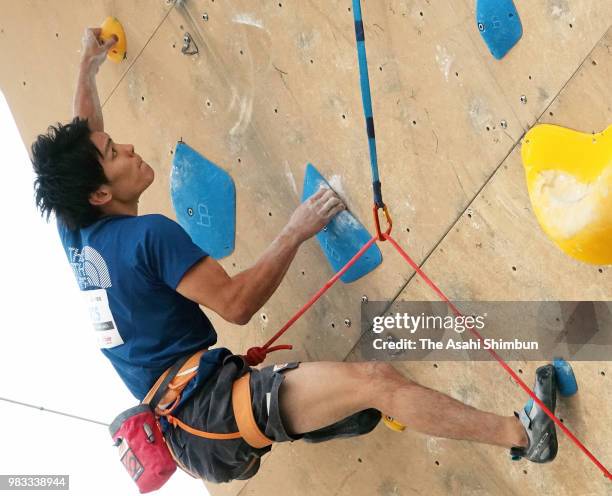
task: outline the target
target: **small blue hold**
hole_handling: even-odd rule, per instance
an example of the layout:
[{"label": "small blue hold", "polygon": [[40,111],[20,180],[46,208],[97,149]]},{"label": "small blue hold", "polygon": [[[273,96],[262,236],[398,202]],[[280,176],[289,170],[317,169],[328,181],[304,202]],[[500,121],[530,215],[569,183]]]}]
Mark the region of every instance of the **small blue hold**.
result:
[{"label": "small blue hold", "polygon": [[515,6],[512,0],[477,0],[476,7],[476,16],[477,26],[492,55],[497,59],[503,58],[520,39],[523,32],[521,21]]},{"label": "small blue hold", "polygon": [[578,387],[575,375],[571,366],[567,361],[562,358],[555,358],[553,361],[553,365],[555,369],[558,390],[561,395],[567,397],[575,395],[578,391]]}]

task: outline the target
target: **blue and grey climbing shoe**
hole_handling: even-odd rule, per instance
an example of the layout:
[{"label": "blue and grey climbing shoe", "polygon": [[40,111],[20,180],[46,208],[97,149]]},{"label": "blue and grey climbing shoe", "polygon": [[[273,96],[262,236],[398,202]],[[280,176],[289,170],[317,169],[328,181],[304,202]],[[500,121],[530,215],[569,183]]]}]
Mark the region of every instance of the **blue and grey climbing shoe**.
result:
[{"label": "blue and grey climbing shoe", "polygon": [[[544,463],[552,461],[556,456],[558,447],[555,424],[538,405],[531,399],[519,413],[514,413],[524,427],[529,440],[528,447],[512,447],[510,453],[513,460],[524,458],[536,463]],[[534,389],[536,395],[550,411],[554,413],[556,404],[556,379],[554,366],[550,364],[537,368]]]}]

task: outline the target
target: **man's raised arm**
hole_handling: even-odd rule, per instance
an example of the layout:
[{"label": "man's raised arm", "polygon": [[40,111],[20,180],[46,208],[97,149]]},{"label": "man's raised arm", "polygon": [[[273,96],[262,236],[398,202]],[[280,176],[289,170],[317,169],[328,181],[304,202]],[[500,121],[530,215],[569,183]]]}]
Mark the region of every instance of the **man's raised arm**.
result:
[{"label": "man's raised arm", "polygon": [[96,84],[95,78],[100,66],[105,60],[109,49],[116,43],[116,39],[112,38],[105,42],[100,42],[100,28],[87,28],[84,33],[82,40],[82,51],[76,90],[73,103],[73,116],[88,119],[89,127],[92,131],[104,131],[104,126],[102,112]]}]

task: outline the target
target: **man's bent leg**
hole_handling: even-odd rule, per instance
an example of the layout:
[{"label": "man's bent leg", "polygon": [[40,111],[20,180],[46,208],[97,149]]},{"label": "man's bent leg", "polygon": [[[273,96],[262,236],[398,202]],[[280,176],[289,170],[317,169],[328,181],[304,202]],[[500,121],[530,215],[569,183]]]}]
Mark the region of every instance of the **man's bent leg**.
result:
[{"label": "man's bent leg", "polygon": [[527,445],[527,438],[523,427],[515,417],[505,417],[481,411],[453,399],[446,395],[422,386],[405,378],[390,364],[383,362],[352,363],[348,362],[315,362],[311,363],[301,363],[299,368],[285,372],[285,378],[279,392],[279,405],[284,424],[288,432],[298,434],[312,431],[327,426],[363,409],[374,408],[393,417],[410,429],[437,437],[467,440],[509,447]]}]

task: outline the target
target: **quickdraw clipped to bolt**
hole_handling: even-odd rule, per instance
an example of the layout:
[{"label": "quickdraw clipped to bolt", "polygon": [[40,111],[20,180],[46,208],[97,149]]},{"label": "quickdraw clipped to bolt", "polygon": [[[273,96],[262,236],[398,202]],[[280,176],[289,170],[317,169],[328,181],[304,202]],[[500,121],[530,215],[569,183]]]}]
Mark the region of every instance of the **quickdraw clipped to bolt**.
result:
[{"label": "quickdraw clipped to bolt", "polygon": [[[375,223],[376,232],[378,240],[382,242],[386,240],[386,236],[390,235],[392,228],[392,220],[386,205],[379,206],[375,204],[373,208],[374,219]],[[381,230],[379,214],[379,210],[383,209],[388,227],[384,233]]]}]

